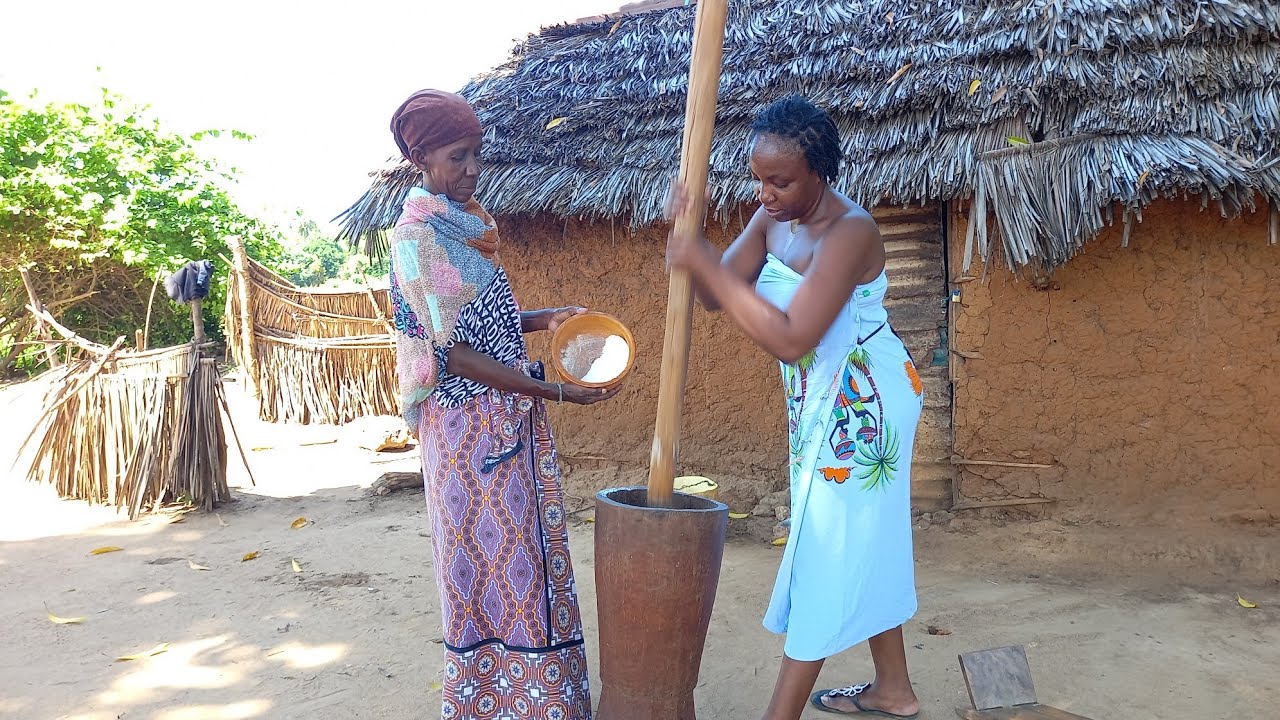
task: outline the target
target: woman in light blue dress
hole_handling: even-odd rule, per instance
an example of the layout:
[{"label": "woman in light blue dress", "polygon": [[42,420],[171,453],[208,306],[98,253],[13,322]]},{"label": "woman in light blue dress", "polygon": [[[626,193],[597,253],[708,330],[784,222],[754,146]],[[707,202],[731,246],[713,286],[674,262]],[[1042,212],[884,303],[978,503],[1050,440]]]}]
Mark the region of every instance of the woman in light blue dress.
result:
[{"label": "woman in light blue dress", "polygon": [[[910,473],[913,442],[922,404],[922,387],[910,356],[890,325],[883,301],[888,284],[883,243],[871,214],[832,188],[841,155],[838,133],[828,114],[798,96],[774,102],[757,116],[752,128],[750,163],[761,207],[723,256],[701,236],[669,238],[668,263],[691,273],[702,305],[730,316],[751,339],[781,362],[788,414],[790,458],[791,531],[765,620],[766,629],[786,635],[784,661],[765,720],[797,720],[808,703],[826,712],[877,717],[914,718],[920,708],[908,675],[901,627],[916,611],[910,512]],[[811,694],[824,659],[868,640],[877,676],[870,682]],[[696,211],[682,187],[672,192],[671,215]]]}]

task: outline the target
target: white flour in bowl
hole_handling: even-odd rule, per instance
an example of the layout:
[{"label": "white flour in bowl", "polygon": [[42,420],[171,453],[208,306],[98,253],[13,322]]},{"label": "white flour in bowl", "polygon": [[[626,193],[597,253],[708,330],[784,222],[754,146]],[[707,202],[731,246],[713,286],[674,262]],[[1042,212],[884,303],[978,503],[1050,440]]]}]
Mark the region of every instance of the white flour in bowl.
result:
[{"label": "white flour in bowl", "polygon": [[598,335],[583,335],[575,338],[568,343],[561,355],[561,364],[570,375],[582,382],[597,384],[606,383],[619,377],[625,370],[630,359],[630,349],[625,339],[617,335],[602,337]]},{"label": "white flour in bowl", "polygon": [[630,359],[630,349],[625,339],[617,335],[612,335],[606,338],[601,355],[592,363],[588,372],[582,377],[582,381],[590,383],[606,383],[615,379],[623,373]]}]

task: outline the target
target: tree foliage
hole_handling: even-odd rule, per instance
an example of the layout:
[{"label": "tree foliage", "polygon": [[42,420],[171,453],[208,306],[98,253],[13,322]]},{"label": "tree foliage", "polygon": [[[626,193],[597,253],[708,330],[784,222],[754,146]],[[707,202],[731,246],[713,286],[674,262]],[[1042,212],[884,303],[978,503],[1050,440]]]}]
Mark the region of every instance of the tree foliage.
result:
[{"label": "tree foliage", "polygon": [[325,232],[318,224],[311,220],[303,220],[284,242],[285,249],[280,264],[281,273],[292,282],[302,287],[349,288],[353,286],[362,286],[367,282],[387,273],[387,264],[385,260],[374,262],[366,255],[352,251],[350,247]]},{"label": "tree foliage", "polygon": [[282,266],[286,277],[299,286],[308,287],[320,286],[337,277],[348,257],[348,253],[334,238],[326,236],[314,221],[306,220],[300,226],[292,244],[287,241]]},{"label": "tree foliage", "polygon": [[[148,296],[154,280],[192,260],[207,259],[216,263],[215,279],[206,308],[206,325],[216,335],[228,268],[218,256],[229,256],[227,237],[240,236],[253,256],[273,264],[280,254],[279,233],[241,211],[226,190],[234,176],[196,151],[203,136],[221,134],[216,129],[188,137],[168,131],[143,108],[105,90],[96,104],[57,103],[37,104],[35,96],[18,103],[0,90],[0,298],[0,342],[22,338],[26,295],[18,271],[27,269],[44,303],[75,322],[86,335],[107,342],[140,326],[147,309],[137,296]],[[185,309],[171,307],[161,288],[156,304],[152,347],[189,340],[190,326],[182,321]],[[235,139],[250,140],[249,136],[231,130]]]}]

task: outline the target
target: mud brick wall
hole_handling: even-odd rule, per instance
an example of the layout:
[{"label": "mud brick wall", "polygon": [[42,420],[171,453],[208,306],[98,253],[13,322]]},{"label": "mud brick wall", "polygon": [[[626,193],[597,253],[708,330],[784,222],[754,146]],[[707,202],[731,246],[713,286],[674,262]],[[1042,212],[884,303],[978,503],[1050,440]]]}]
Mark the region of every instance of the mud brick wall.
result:
[{"label": "mud brick wall", "polygon": [[[981,355],[968,360],[954,357],[955,449],[964,458],[1051,464],[1055,467],[1037,470],[965,466],[959,482],[965,499],[1045,496],[1061,500],[1048,511],[1065,518],[1122,522],[1134,519],[1174,525],[1213,521],[1280,522],[1280,246],[1267,245],[1267,208],[1233,221],[1223,220],[1213,205],[1201,213],[1199,202],[1167,202],[1152,206],[1133,232],[1129,247],[1122,247],[1119,223],[1052,276],[1047,291],[994,266],[986,281],[960,284],[962,301],[952,305],[953,349]],[[954,232],[950,245],[952,279],[959,277],[961,247]]]}]

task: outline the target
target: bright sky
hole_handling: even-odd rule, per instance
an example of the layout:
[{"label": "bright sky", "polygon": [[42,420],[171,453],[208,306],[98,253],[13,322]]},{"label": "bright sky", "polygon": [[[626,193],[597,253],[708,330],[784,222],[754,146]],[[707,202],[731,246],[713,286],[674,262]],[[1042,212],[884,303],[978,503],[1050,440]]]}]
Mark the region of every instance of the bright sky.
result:
[{"label": "bright sky", "polygon": [[148,104],[167,127],[180,133],[212,128],[234,128],[257,136],[248,144],[219,141],[203,144],[203,151],[240,169],[238,196],[246,210],[274,220],[297,208],[323,224],[359,197],[369,182],[367,174],[398,153],[388,130],[390,114],[410,92],[426,87],[457,91],[473,76],[504,62],[515,41],[546,25],[614,11],[626,0],[416,0],[372,0],[304,3],[291,0],[214,0],[201,3],[135,0],[31,0],[4,4],[0,50],[0,87],[19,97],[38,87],[42,101],[92,99],[104,86],[139,103]]}]

